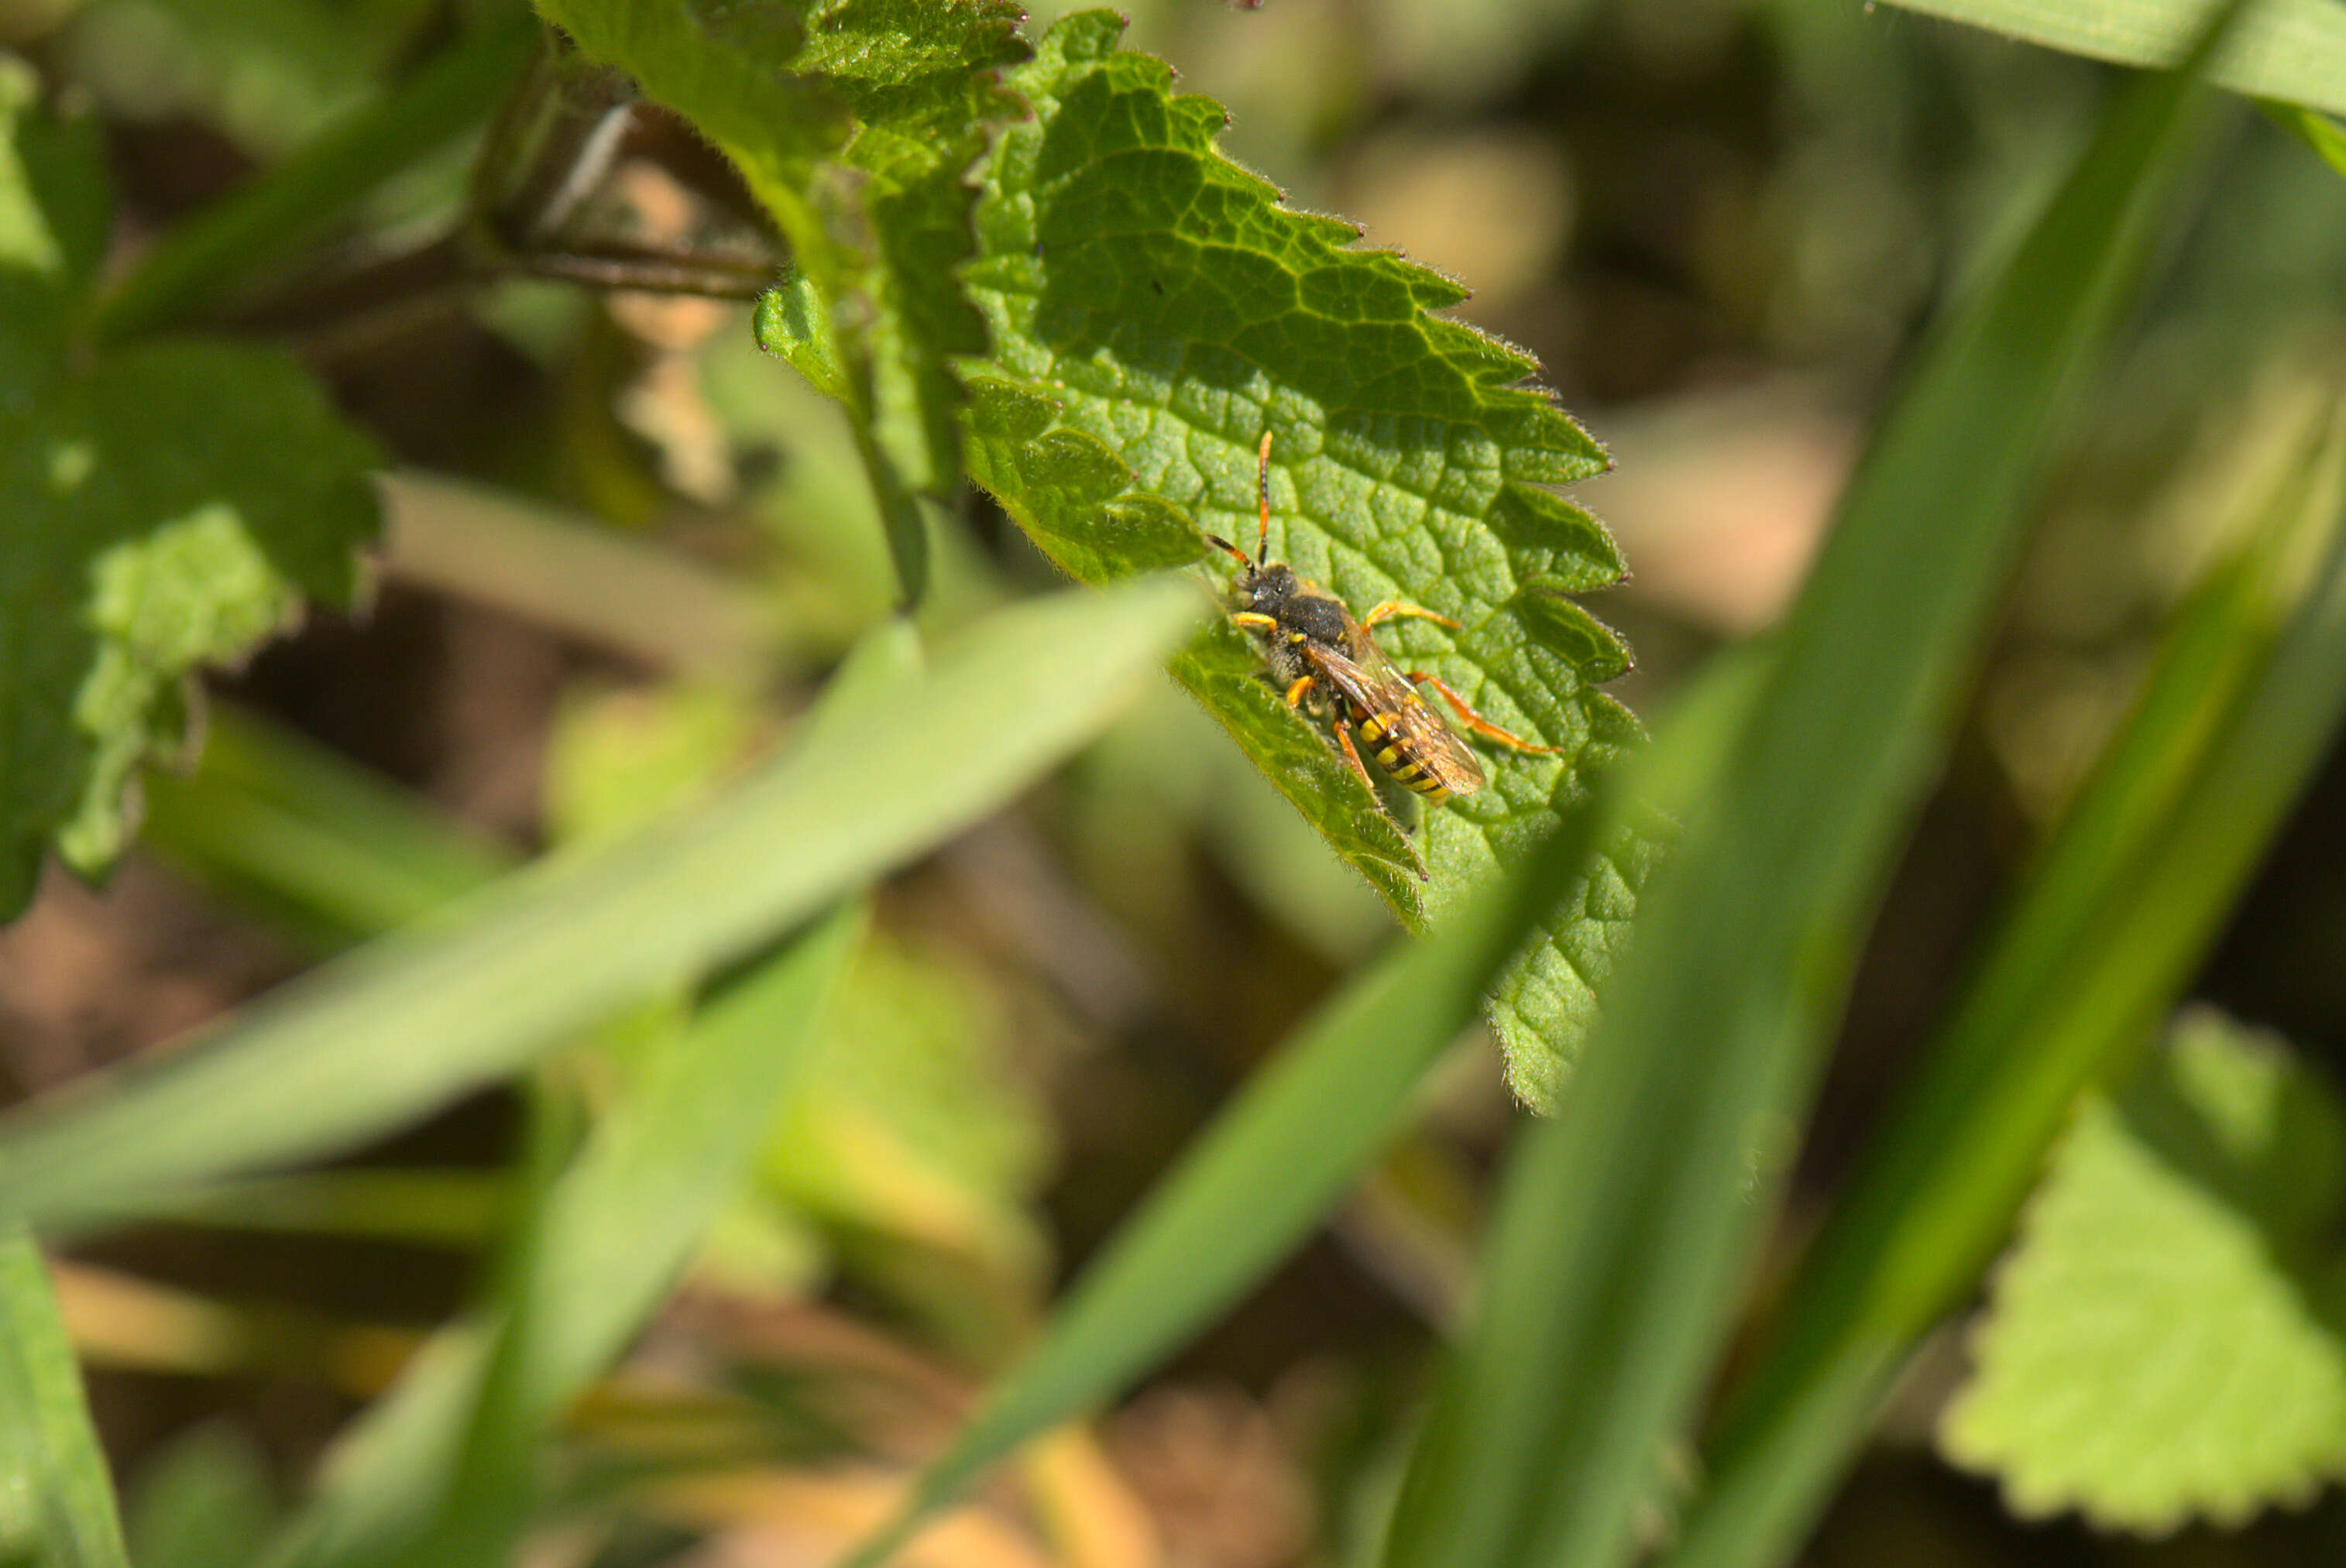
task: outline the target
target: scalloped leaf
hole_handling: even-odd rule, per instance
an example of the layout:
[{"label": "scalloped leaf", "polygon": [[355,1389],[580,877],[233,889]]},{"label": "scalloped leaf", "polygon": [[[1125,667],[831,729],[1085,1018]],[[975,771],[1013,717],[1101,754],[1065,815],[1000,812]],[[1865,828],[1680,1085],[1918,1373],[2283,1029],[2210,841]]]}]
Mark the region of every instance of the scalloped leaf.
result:
[{"label": "scalloped leaf", "polygon": [[1942,1418],[1940,1448],[1955,1464],[2000,1477],[2008,1506],[2027,1518],[2075,1509],[2097,1526],[2157,1534],[2195,1521],[2236,1526],[2267,1506],[2300,1504],[2346,1463],[2346,1278],[2334,1232],[2346,1206],[2346,1122],[2334,1094],[2276,1037],[2202,1011],[2180,1020],[2171,1041],[2116,1101],[2096,1098],[2082,1110],[2022,1222],[2019,1243],[1995,1276],[1989,1309],[1974,1335],[1974,1373]]},{"label": "scalloped leaf", "polygon": [[[1271,552],[1362,611],[1389,597],[1416,602],[1462,622],[1458,632],[1409,619],[1378,634],[1401,664],[1437,674],[1504,728],[1563,750],[1553,759],[1489,749],[1491,788],[1424,816],[1413,843],[1311,722],[1284,709],[1243,636],[1215,629],[1175,662],[1175,673],[1332,845],[1413,927],[1437,921],[1502,862],[1518,856],[1595,766],[1638,736],[1634,720],[1596,685],[1627,667],[1627,653],[1600,623],[1562,596],[1609,585],[1623,570],[1611,539],[1590,514],[1540,486],[1587,478],[1607,466],[1603,451],[1538,387],[1529,356],[1435,312],[1464,298],[1459,286],[1391,252],[1357,249],[1352,225],[1285,209],[1275,188],[1225,158],[1215,145],[1226,117],[1210,99],[1174,94],[1163,62],[1117,47],[1122,20],[1101,11],[1067,17],[1010,78],[1034,114],[1003,134],[984,171],[977,259],[962,270],[994,337],[992,357],[964,365],[974,392],[967,464],[1045,552],[1078,580],[1099,582],[1205,555],[1200,532],[1253,540],[1258,443],[1273,432]],[[1535,1105],[1552,1096],[1621,935],[1648,852],[1625,834],[1499,990],[1493,1010],[1517,1092]]]}]

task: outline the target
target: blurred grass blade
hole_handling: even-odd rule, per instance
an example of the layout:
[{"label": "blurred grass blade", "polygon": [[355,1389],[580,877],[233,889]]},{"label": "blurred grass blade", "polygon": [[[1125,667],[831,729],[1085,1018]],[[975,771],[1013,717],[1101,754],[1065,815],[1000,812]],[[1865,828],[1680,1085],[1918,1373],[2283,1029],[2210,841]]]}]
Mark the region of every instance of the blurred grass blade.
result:
[{"label": "blurred grass blade", "polygon": [[[2222,6],[2224,0],[2099,0],[2088,5],[2071,0],[1890,0],[1904,8],[1955,20],[2053,48],[2129,66],[2167,66],[2180,61]],[[2332,0],[2265,0],[2251,6],[2205,74],[2217,84],[2244,94],[2346,113],[2346,10]]]},{"label": "blurred grass blade", "polygon": [[122,1568],[127,1561],[108,1471],[93,1431],[73,1349],[60,1319],[43,1258],[29,1235],[19,1227],[0,1239],[0,1563],[37,1564],[41,1568]]},{"label": "blurred grass blade", "polygon": [[480,1391],[493,1340],[492,1329],[476,1320],[441,1329],[404,1367],[395,1386],[355,1420],[329,1450],[313,1498],[257,1560],[262,1568],[313,1568],[319,1564],[378,1557],[426,1529],[442,1498],[433,1488],[453,1470]]},{"label": "blurred grass blade", "polygon": [[726,796],[600,853],[531,867],[437,918],[328,964],[271,996],[206,1043],[23,1109],[0,1121],[0,1215],[48,1227],[139,1213],[193,1182],[266,1168],[348,1145],[508,1073],[562,1037],[634,998],[741,953],[848,890],[931,848],[980,818],[1096,730],[1154,672],[1166,648],[1202,608],[1193,584],[1155,579],[1112,590],[1057,595],[990,617],[920,683],[768,768]]},{"label": "blurred grass blade", "polygon": [[399,1531],[341,1537],[334,1553],[307,1561],[372,1561],[395,1549],[411,1563],[498,1561],[528,1520],[536,1442],[570,1400],[624,1351],[691,1255],[714,1212],[737,1190],[756,1156],[825,1005],[867,921],[861,904],[826,917],[780,954],[709,1004],[682,1041],[658,1061],[636,1095],[601,1122],[527,1227],[474,1399],[444,1406],[436,1440],[409,1448],[410,1469],[366,1476],[364,1487],[411,1500],[394,1526],[424,1527],[421,1540],[397,1541]]},{"label": "blurred grass blade", "polygon": [[[1773,1563],[1788,1558],[1867,1433],[1878,1401],[1914,1341],[1962,1300],[2004,1237],[2081,1091],[2116,1079],[2187,983],[2346,713],[2346,517],[2341,517],[2346,431],[2333,425],[2287,476],[2249,549],[2211,575],[2177,625],[2126,728],[2112,743],[1939,1033],[1918,1081],[1815,1243],[1783,1306],[1781,1336],[1736,1400],[1712,1451],[1714,1483],[1668,1561],[1673,1568]],[[2309,590],[2303,567],[2309,534],[2322,557]]]},{"label": "blurred grass blade", "polygon": [[518,492],[417,468],[382,473],[376,481],[385,511],[385,569],[393,578],[498,608],[658,670],[720,682],[756,685],[785,658],[808,657],[825,645],[782,612],[769,589],[561,506]]},{"label": "blurred grass blade", "polygon": [[1613,1564],[1629,1552],[1632,1522],[1715,1355],[1758,1217],[1842,997],[1865,923],[1903,833],[1941,762],[1968,676],[2026,531],[2030,495],[2052,440],[2114,330],[2192,148],[2206,142],[2208,96],[2175,76],[2132,82],[2000,280],[1937,331],[1853,477],[1834,531],[1776,647],[1756,704],[1705,804],[1665,868],[1575,1086],[1554,1121],[1530,1129],[1511,1163],[1487,1252],[1481,1319],[1447,1375],[1399,1500],[1386,1561],[1402,1568]]},{"label": "blurred grass blade", "polygon": [[2300,140],[2334,171],[2346,176],[2346,130],[2327,116],[2282,102],[2268,100],[2259,105],[2270,118]]},{"label": "blurred grass blade", "polygon": [[883,1562],[923,1519],[1028,1438],[1109,1400],[1239,1297],[1310,1235],[1393,1135],[1413,1090],[1442,1050],[1476,1018],[1490,984],[1564,890],[1577,887],[1593,853],[1605,793],[1580,801],[1507,875],[1465,904],[1436,937],[1413,941],[1379,962],[1300,1031],[1193,1146],[1072,1288],[1033,1353],[994,1392],[949,1451],[923,1476],[903,1514],[852,1559],[862,1566]]},{"label": "blurred grass blade", "polygon": [[183,323],[225,298],[258,268],[290,255],[357,205],[384,180],[437,151],[486,118],[519,72],[540,29],[534,15],[523,9],[497,7],[478,27],[383,98],[355,110],[240,192],[213,205],[163,238],[96,308],[94,326],[101,341],[117,341]]},{"label": "blurred grass blade", "polygon": [[775,959],[705,1006],[683,1041],[656,1060],[634,1096],[602,1121],[536,1217],[534,1242],[509,1301],[462,1466],[453,1481],[452,1539],[509,1544],[499,1532],[515,1522],[511,1502],[526,1492],[534,1442],[568,1402],[626,1349],[688,1261],[719,1207],[740,1187],[792,1084],[824,1008],[869,921],[861,901],[826,917]]},{"label": "blurred grass blade", "polygon": [[144,837],[150,846],[205,880],[279,916],[316,952],[331,952],[403,925],[483,886],[514,867],[516,858],[392,783],[296,733],[223,705],[209,712],[204,756],[191,777],[155,776],[147,780]]},{"label": "blurred grass blade", "polygon": [[375,1238],[469,1250],[494,1240],[509,1210],[509,1181],[500,1173],[466,1169],[399,1168],[329,1169],[198,1188],[158,1205],[154,1217],[184,1226],[235,1230]]}]

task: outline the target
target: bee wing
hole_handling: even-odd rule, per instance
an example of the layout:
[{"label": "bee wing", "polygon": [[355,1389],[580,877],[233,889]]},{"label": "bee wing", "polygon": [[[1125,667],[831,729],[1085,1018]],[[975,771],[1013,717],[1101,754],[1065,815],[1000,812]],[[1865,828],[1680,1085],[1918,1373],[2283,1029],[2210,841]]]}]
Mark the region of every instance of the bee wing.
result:
[{"label": "bee wing", "polygon": [[1381,728],[1445,784],[1454,794],[1471,794],[1486,781],[1479,759],[1418,693],[1413,683],[1364,636],[1355,638],[1354,647],[1368,657],[1358,660],[1324,646],[1310,645],[1304,650],[1315,671],[1352,706],[1379,721]]},{"label": "bee wing", "polygon": [[1313,668],[1330,687],[1352,704],[1372,714],[1382,714],[1399,707],[1414,690],[1405,677],[1372,645],[1368,660],[1364,663],[1322,643],[1303,644],[1302,652]]}]

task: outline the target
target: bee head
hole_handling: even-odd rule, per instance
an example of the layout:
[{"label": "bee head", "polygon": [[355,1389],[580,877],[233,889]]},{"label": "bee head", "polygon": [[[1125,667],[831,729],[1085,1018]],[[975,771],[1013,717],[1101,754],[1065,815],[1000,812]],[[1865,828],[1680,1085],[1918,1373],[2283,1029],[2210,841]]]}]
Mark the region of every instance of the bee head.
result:
[{"label": "bee head", "polygon": [[1233,583],[1233,596],[1241,602],[1239,607],[1276,616],[1299,594],[1300,583],[1291,568],[1283,562],[1251,566]]},{"label": "bee head", "polygon": [[1297,594],[1301,585],[1290,567],[1283,563],[1270,563],[1250,557],[1236,546],[1215,535],[1207,535],[1208,542],[1237,560],[1243,569],[1230,581],[1229,596],[1233,608],[1277,616],[1281,606]]}]

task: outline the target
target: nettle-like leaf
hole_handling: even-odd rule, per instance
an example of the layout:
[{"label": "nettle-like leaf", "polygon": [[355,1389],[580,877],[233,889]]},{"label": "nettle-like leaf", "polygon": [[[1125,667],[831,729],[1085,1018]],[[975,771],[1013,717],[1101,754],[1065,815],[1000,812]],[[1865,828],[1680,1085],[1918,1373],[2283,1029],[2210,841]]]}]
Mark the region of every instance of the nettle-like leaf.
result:
[{"label": "nettle-like leaf", "polygon": [[1025,57],[1016,0],[797,0],[744,6],[728,0],[537,0],[540,14],[564,29],[587,55],[631,73],[648,97],[683,115],[733,160],[791,246],[792,310],[766,312],[767,343],[848,404],[874,443],[871,455],[902,574],[918,583],[921,552],[918,515],[903,509],[911,489],[944,494],[959,481],[959,389],[951,359],[984,350],[984,324],[954,282],[954,269],[971,254],[969,165],[984,152],[987,127],[1020,109],[1001,83],[1001,69]]},{"label": "nettle-like leaf", "polygon": [[[1464,298],[1458,285],[1392,252],[1357,249],[1353,226],[1282,208],[1277,190],[1218,151],[1224,112],[1208,98],[1175,95],[1162,61],[1117,48],[1122,20],[1103,11],[1066,18],[1010,78],[1033,115],[1001,136],[983,176],[978,258],[962,270],[993,332],[993,354],[970,362],[969,470],[1064,570],[1091,583],[1206,557],[1200,531],[1252,543],[1256,533],[1257,451],[1265,431],[1273,433],[1271,551],[1363,613],[1388,597],[1415,602],[1462,623],[1455,633],[1423,620],[1395,621],[1377,634],[1402,666],[1436,673],[1503,728],[1562,750],[1555,759],[1490,749],[1490,788],[1428,814],[1413,843],[1309,720],[1285,709],[1247,638],[1228,626],[1211,630],[1175,661],[1174,671],[1299,809],[1413,927],[1435,921],[1500,863],[1519,854],[1604,758],[1636,739],[1636,722],[1596,686],[1627,667],[1622,645],[1567,596],[1612,584],[1623,570],[1612,541],[1593,517],[1544,487],[1601,473],[1605,453],[1539,387],[1530,357],[1435,312]],[[1628,916],[1647,850],[1624,835],[1502,985],[1492,1007],[1517,1092],[1535,1105],[1550,1099]]]},{"label": "nettle-like leaf", "polygon": [[377,506],[365,478],[374,450],[340,422],[300,367],[271,351],[199,340],[147,344],[110,356],[69,356],[72,334],[106,231],[106,187],[94,135],[36,114],[21,76],[0,85],[0,919],[15,914],[31,896],[45,844],[84,875],[103,871],[123,850],[133,823],[131,787],[139,763],[184,752],[192,730],[185,681],[201,665],[237,658],[294,616],[305,597],[347,606],[356,588],[355,548],[377,532]]},{"label": "nettle-like leaf", "polygon": [[2196,1520],[2236,1525],[2268,1505],[2300,1503],[2346,1467],[2346,1287],[2336,1230],[2346,1207],[2346,1123],[2334,1095],[2277,1039],[2201,1012],[2180,1022],[2169,1044],[2116,1100],[2096,1099],[2082,1110],[2023,1220],[2019,1243],[1995,1276],[1990,1306],[1972,1341],[1976,1370],[1942,1419],[1940,1447],[1957,1464],[2000,1477],[2008,1505],[2025,1517],[2076,1509],[2098,1526],[2158,1534]]}]

